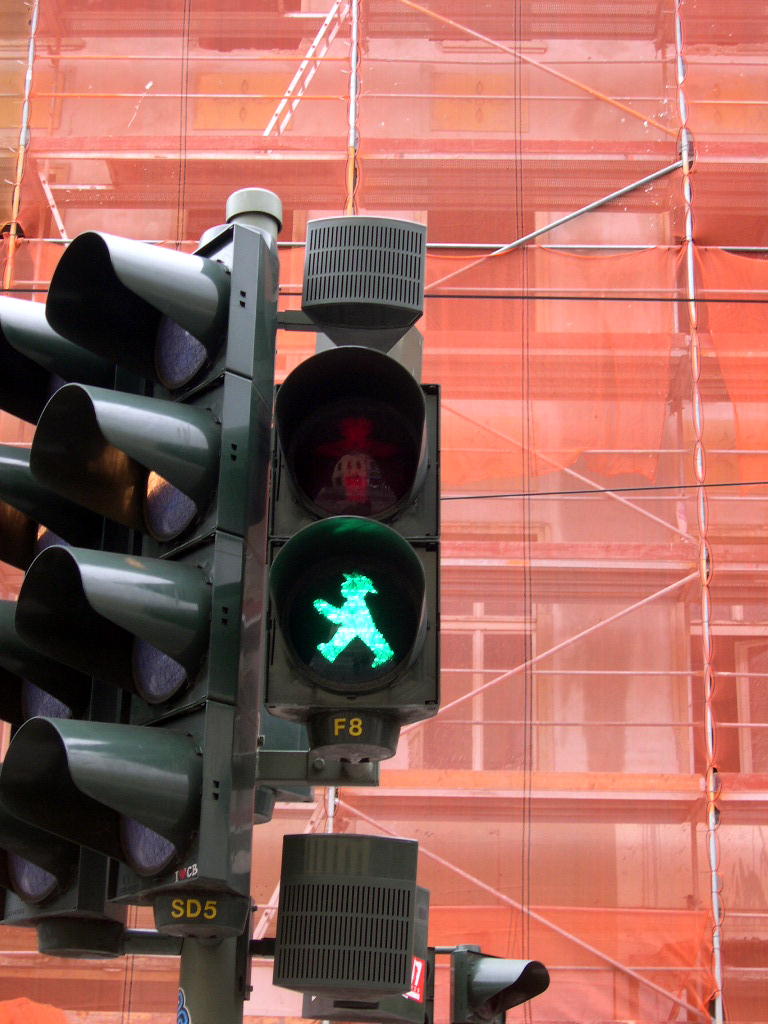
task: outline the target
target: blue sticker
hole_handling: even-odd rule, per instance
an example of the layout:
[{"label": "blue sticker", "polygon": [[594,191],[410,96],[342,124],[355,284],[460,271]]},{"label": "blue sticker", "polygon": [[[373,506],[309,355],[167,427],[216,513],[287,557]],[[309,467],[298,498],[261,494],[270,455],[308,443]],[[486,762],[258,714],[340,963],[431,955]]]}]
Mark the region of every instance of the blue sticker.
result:
[{"label": "blue sticker", "polygon": [[178,996],[177,1017],[177,1024],[191,1024],[191,1020],[189,1012],[186,1007],[185,1002],[185,994],[183,988],[179,988]]}]

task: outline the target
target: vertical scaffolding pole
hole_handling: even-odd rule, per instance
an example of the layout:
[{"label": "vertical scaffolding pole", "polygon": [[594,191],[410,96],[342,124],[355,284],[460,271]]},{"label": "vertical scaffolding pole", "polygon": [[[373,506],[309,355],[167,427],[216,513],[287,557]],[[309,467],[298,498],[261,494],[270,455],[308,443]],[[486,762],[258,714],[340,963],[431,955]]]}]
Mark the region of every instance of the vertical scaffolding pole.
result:
[{"label": "vertical scaffolding pole", "polygon": [[18,219],[21,201],[21,186],[29,143],[30,100],[35,53],[35,37],[38,23],[39,7],[38,0],[34,0],[31,11],[28,48],[21,122],[15,176],[13,184],[11,214],[8,247],[8,255],[3,273],[2,286],[3,290],[10,290],[13,280],[15,253],[19,236]]},{"label": "vertical scaffolding pole", "polygon": [[722,953],[722,925],[723,921],[722,882],[719,871],[719,810],[717,803],[720,791],[719,776],[715,761],[716,725],[712,700],[715,692],[716,680],[713,664],[714,644],[711,626],[711,600],[710,585],[713,568],[712,554],[708,538],[708,504],[706,484],[706,454],[703,436],[703,400],[699,382],[701,367],[701,348],[698,327],[698,307],[694,257],[692,168],[693,160],[693,138],[688,128],[688,109],[685,85],[687,70],[683,52],[683,37],[681,15],[682,0],[675,0],[675,29],[678,109],[681,126],[680,145],[682,163],[682,187],[684,203],[684,284],[688,317],[689,347],[692,388],[691,399],[694,436],[693,466],[696,483],[696,501],[699,544],[700,607],[702,646],[702,677],[704,689],[704,716],[706,763],[705,785],[706,795],[707,852],[710,881],[710,911],[712,922],[712,972],[714,987],[709,1000],[709,1009],[713,1024],[724,1024]]},{"label": "vertical scaffolding pole", "polygon": [[361,52],[360,47],[360,0],[351,0],[350,49],[347,155],[346,174],[346,188],[345,215],[354,215],[357,211],[356,195],[358,180],[359,114],[359,89],[360,83],[359,72]]}]

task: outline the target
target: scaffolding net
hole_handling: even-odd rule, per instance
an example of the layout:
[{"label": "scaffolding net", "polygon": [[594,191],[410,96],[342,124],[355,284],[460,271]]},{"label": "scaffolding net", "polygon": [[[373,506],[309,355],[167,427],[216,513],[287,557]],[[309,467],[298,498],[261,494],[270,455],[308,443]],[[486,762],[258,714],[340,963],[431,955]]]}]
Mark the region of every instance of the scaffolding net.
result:
[{"label": "scaffolding net", "polygon": [[[501,957],[541,959],[552,974],[549,991],[514,1013],[539,1022],[768,1022],[768,194],[768,17],[757,0],[267,0],[6,0],[3,116],[4,162],[3,289],[39,303],[67,241],[91,228],[192,252],[204,230],[223,221],[227,196],[246,185],[271,189],[282,199],[281,307],[299,309],[307,221],[328,215],[386,214],[426,224],[428,245],[422,378],[442,388],[442,710],[436,719],[406,728],[377,790],[343,790],[331,802],[283,806],[255,833],[253,883],[258,935],[273,935],[281,836],[312,829],[392,835],[420,841],[420,883],[431,891],[429,944],[473,943]],[[66,973],[33,960],[34,933],[0,932],[0,997],[24,995],[102,1019],[129,994],[136,1021],[165,1020],[174,1004],[174,971],[148,957],[116,970],[78,965]],[[246,1019],[299,1016],[256,970]],[[315,349],[312,335],[280,331],[277,359],[279,380]],[[33,430],[0,413],[1,440],[28,446]],[[447,968],[438,961],[435,1024],[447,1024]],[[2,597],[15,595],[20,575],[0,564]]]}]

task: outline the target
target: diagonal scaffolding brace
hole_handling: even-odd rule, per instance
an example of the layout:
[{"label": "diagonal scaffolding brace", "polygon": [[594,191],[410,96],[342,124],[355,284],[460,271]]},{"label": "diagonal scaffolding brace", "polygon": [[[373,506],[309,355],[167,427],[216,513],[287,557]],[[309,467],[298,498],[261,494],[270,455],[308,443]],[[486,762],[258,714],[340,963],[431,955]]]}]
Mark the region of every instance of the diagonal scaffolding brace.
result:
[{"label": "diagonal scaffolding brace", "polygon": [[[442,704],[440,710],[442,714],[469,700],[473,700],[481,693],[498,684],[523,673],[543,660],[567,648],[595,632],[631,614],[637,610],[678,590],[700,579],[699,571],[695,571],[682,578],[576,633],[481,685],[447,704]],[[425,723],[415,723],[401,729],[401,736],[415,728],[422,726]]]},{"label": "diagonal scaffolding brace", "polygon": [[[503,892],[471,874],[419,842],[419,854],[427,857],[512,908],[525,914],[532,920],[559,935],[623,974],[687,1011],[693,1020],[709,1021],[709,1017],[701,1008],[695,1006],[647,978],[636,970],[621,963],[601,950],[529,908],[516,901]],[[376,820],[352,805],[342,800],[339,805],[345,810],[387,835],[398,838],[397,834]]]},{"label": "diagonal scaffolding brace", "polygon": [[350,12],[350,0],[336,0],[324,20],[294,76],[287,88],[285,94],[278,104],[263,134],[265,138],[275,132],[279,135],[284,132],[318,69],[320,63],[338,34],[340,27]]},{"label": "diagonal scaffolding brace", "polygon": [[553,230],[585,214],[595,210],[655,182],[660,178],[682,169],[685,163],[680,159],[672,164],[658,170],[603,197],[592,202],[581,208],[566,215],[480,257],[470,263],[431,283],[425,288],[425,292],[429,293],[439,286],[463,273],[480,265],[488,260],[522,247],[540,236]]},{"label": "diagonal scaffolding brace", "polygon": [[[653,522],[675,533],[678,538],[689,543],[694,543],[693,539],[687,531],[653,513],[615,491],[604,487],[582,473],[539,452],[538,458],[553,468],[586,485],[597,494],[602,494],[616,501]],[[493,436],[497,437],[523,451],[528,451],[527,445],[501,431],[497,430],[452,406],[445,404],[442,408],[452,414],[483,429]],[[546,495],[532,495],[540,498]]]},{"label": "diagonal scaffolding brace", "polygon": [[526,54],[439,13],[410,0],[399,0],[407,7],[446,25],[493,48],[497,49],[528,65],[577,89],[619,110],[627,116],[637,119],[667,135],[677,136],[677,129],[667,126],[620,101],[571,76],[564,73]]}]

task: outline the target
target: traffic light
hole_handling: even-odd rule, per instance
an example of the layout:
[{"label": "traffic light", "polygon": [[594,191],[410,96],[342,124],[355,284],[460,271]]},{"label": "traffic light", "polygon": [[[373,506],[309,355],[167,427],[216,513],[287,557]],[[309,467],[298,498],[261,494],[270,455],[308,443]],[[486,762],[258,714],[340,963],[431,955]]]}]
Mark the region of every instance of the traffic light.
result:
[{"label": "traffic light", "polygon": [[22,641],[15,628],[16,601],[4,600],[0,602],[0,719],[17,727],[32,716],[49,714],[56,717],[78,718],[87,717],[91,696],[91,682],[90,678],[42,654]]},{"label": "traffic light", "polygon": [[0,778],[0,806],[12,819],[119,862],[113,897],[119,903],[152,903],[158,929],[189,937],[241,935],[250,906],[249,877],[259,723],[259,675],[278,268],[275,238],[281,217],[278,197],[260,190],[243,190],[228,202],[229,223],[209,232],[196,254],[188,255],[93,231],[77,237],[64,253],[51,281],[45,313],[51,329],[84,355],[108,362],[121,391],[87,379],[58,388],[41,411],[28,462],[36,483],[90,514],[102,518],[126,540],[123,547],[46,546],[29,565],[19,595],[13,626],[24,643],[73,672],[96,680],[95,692],[114,696],[118,714],[103,714],[94,702],[87,721],[43,716],[23,722],[12,738]]},{"label": "traffic light", "polygon": [[466,945],[457,947],[451,952],[451,1024],[503,1024],[507,1010],[517,1006],[544,992],[549,984],[549,975],[545,966],[538,961],[502,959],[482,953],[479,947]]},{"label": "traffic light", "polygon": [[5,890],[2,897],[2,923],[9,925],[32,925],[37,927],[39,951],[50,955],[89,958],[105,958],[119,955],[124,929],[125,909],[107,903],[110,890],[109,863],[105,857],[53,836],[48,832],[31,826],[0,808],[0,885]]},{"label": "traffic light", "polygon": [[[37,828],[0,808],[0,880],[3,924],[37,926],[39,948],[44,952],[73,956],[116,956],[123,933],[124,908],[109,906],[110,866],[107,858]],[[58,335],[46,322],[44,306],[0,296],[0,407],[18,417],[35,423],[49,397],[67,379],[108,386],[115,368]],[[5,444],[0,445],[0,560],[25,571],[43,548],[64,542],[99,547],[103,540],[103,520],[57,495],[36,480],[31,471],[28,448]],[[82,719],[91,713],[92,679],[41,654],[23,642],[15,626],[16,602],[0,601],[0,717],[11,724],[13,734],[34,715]]]},{"label": "traffic light", "polygon": [[[83,350],[54,331],[47,322],[43,304],[0,296],[0,408],[27,422],[36,424],[51,395],[66,381],[76,381],[108,387],[114,380],[114,367],[93,353]],[[21,447],[0,443],[0,560],[24,571],[42,547],[56,539],[77,545],[97,546],[101,543],[102,523],[100,518],[65,500],[35,479],[29,466],[30,452]]]},{"label": "traffic light", "polygon": [[[43,952],[76,955],[106,956],[115,954],[123,928],[124,911],[106,904],[109,893],[109,865],[106,859],[22,821],[0,807],[0,885],[5,889],[2,911],[3,924],[37,925],[39,947]],[[47,658],[23,643],[16,633],[14,624],[15,602],[3,600],[0,604],[0,717],[16,728],[35,715],[50,715],[65,718],[87,715],[91,694],[91,680]],[[47,940],[40,932],[47,922],[54,929]]]},{"label": "traffic light", "polygon": [[309,223],[302,308],[313,324],[335,341],[298,366],[277,389],[270,536],[270,637],[266,675],[266,707],[272,715],[306,723],[310,746],[317,757],[355,762],[381,760],[394,755],[401,725],[433,716],[439,708],[439,396],[437,386],[424,386],[389,352],[420,315],[423,302],[424,227],[382,218],[338,218]]}]

